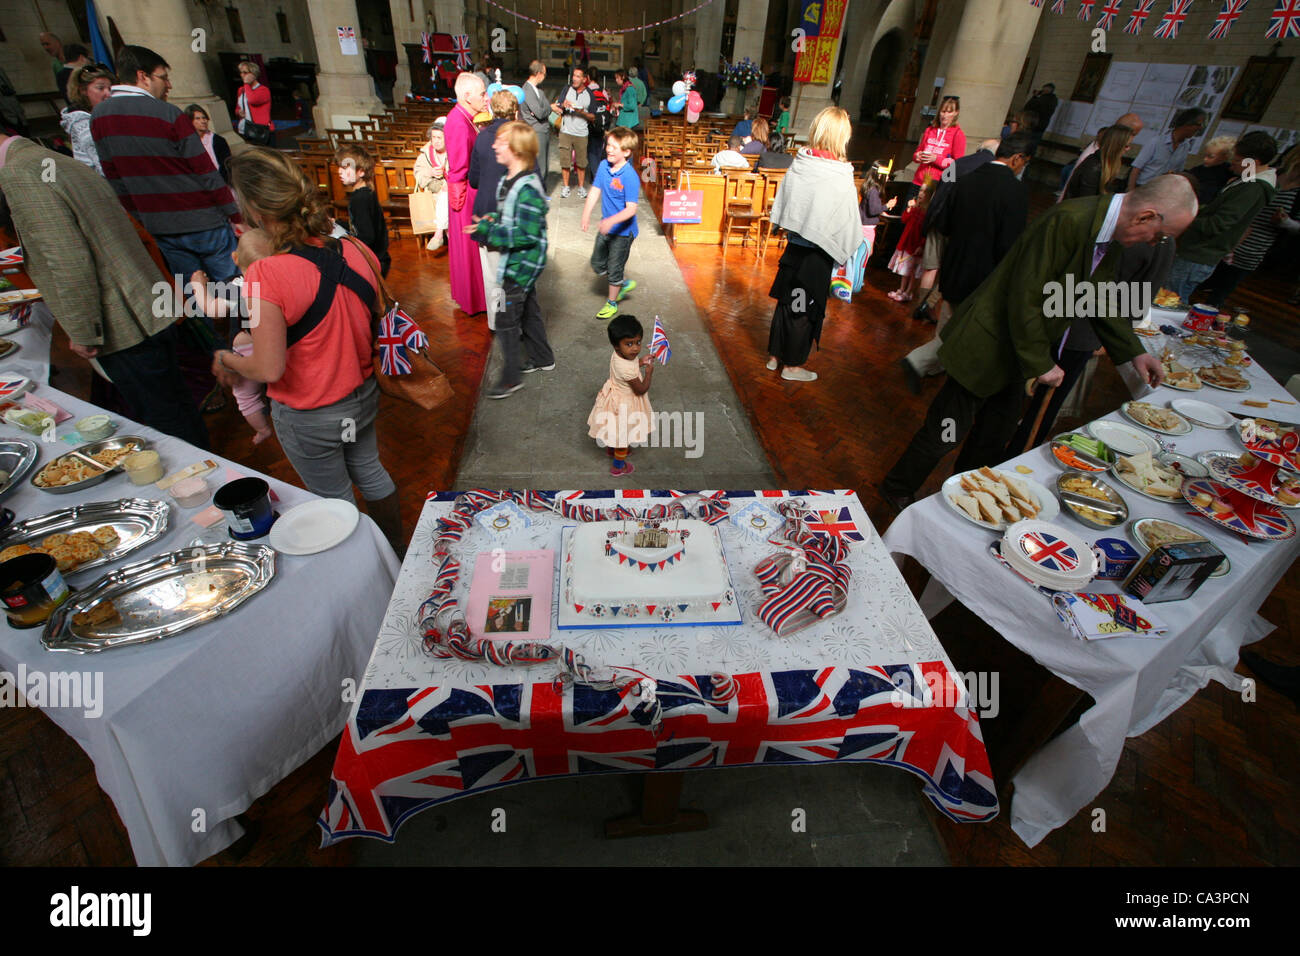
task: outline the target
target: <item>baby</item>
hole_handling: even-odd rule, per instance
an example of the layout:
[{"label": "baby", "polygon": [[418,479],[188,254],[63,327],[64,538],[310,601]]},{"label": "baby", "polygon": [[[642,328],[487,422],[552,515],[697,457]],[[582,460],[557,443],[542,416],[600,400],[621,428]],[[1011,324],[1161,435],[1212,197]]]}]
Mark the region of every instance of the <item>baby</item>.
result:
[{"label": "baby", "polygon": [[[264,410],[263,398],[264,386],[260,383],[241,378],[240,382],[232,388],[240,412],[254,432],[253,444],[260,444],[272,435],[271,424]],[[231,257],[245,274],[253,263],[270,255],[273,251],[268,234],[260,229],[249,229],[240,236],[237,247]],[[230,299],[214,294],[210,288],[205,273],[199,271],[191,274],[191,281],[196,287],[196,296],[205,313],[215,318],[239,314],[238,304]],[[253,338],[247,330],[242,330],[232,339],[232,348],[238,355],[247,356],[253,353]],[[241,277],[233,281],[243,283]]]}]

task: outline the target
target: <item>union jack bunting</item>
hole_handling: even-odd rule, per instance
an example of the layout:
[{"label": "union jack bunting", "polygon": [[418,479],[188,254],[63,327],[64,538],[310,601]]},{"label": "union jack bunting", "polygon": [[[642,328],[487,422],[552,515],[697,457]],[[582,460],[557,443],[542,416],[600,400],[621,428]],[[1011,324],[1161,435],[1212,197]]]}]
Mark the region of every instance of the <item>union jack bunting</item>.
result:
[{"label": "union jack bunting", "polygon": [[340,40],[351,39],[355,39],[355,31],[353,27],[349,26],[341,26],[337,28],[337,30]]},{"label": "union jack bunting", "polygon": [[650,346],[651,355],[660,364],[666,365],[671,357],[671,349],[660,318],[656,315]]},{"label": "union jack bunting", "polygon": [[1064,15],[1066,11],[1066,0],[1055,0],[1051,9],[1053,13]]},{"label": "union jack bunting", "polygon": [[1092,13],[1096,0],[1080,0],[1080,7],[1077,18],[1082,21],[1087,22],[1091,20]]},{"label": "union jack bunting", "polygon": [[429,32],[421,32],[421,48],[422,62],[426,64],[432,64],[433,60],[432,55],[432,41]]},{"label": "union jack bunting", "polygon": [[1222,39],[1228,36],[1233,25],[1240,16],[1249,0],[1225,0],[1222,10],[1216,16],[1215,25],[1207,36],[1212,39]]},{"label": "union jack bunting", "polygon": [[1280,0],[1271,15],[1270,24],[1265,34],[1267,38],[1280,39],[1295,37],[1300,37],[1300,0]]},{"label": "union jack bunting", "polygon": [[1137,0],[1137,4],[1124,30],[1125,34],[1140,35],[1146,19],[1151,14],[1151,8],[1156,0]]},{"label": "union jack bunting", "polygon": [[848,507],[838,509],[814,511],[805,523],[808,530],[816,535],[838,537],[850,542],[858,542],[864,540],[863,535],[858,531],[857,525],[852,521]]},{"label": "union jack bunting", "polygon": [[1037,8],[1041,8],[1043,0],[1029,0],[1031,6]]},{"label": "union jack bunting", "polygon": [[1171,0],[1171,5],[1154,32],[1156,38],[1168,39],[1177,38],[1182,23],[1186,20],[1193,0]]},{"label": "union jack bunting", "polygon": [[452,51],[455,55],[456,63],[460,69],[465,70],[469,69],[473,65],[470,54],[469,35],[459,34],[461,35],[452,35],[453,47]]},{"label": "union jack bunting", "polygon": [[0,266],[4,266],[17,265],[23,263],[24,259],[23,251],[21,246],[16,246],[11,248],[0,251]]},{"label": "union jack bunting", "polygon": [[957,822],[981,822],[997,815],[998,803],[978,720],[961,683],[941,660],[916,664],[789,670],[732,675],[683,675],[657,681],[656,697],[663,713],[663,729],[657,736],[645,724],[645,704],[630,687],[603,691],[579,685],[566,689],[549,681],[519,684],[473,684],[365,690],[349,719],[334,765],[325,806],[318,821],[325,846],[359,835],[393,842],[402,823],[424,809],[461,796],[527,780],[590,773],[665,771],[749,765],[873,762],[900,767],[923,779],[925,794],[944,815]]},{"label": "union jack bunting", "polygon": [[409,374],[413,370],[407,354],[407,349],[419,350],[428,346],[428,339],[412,319],[395,302],[393,306],[380,322],[377,343],[380,354],[382,373],[389,375]]},{"label": "union jack bunting", "polygon": [[1122,6],[1123,0],[1107,0],[1106,4],[1102,7],[1097,26],[1105,30],[1109,31]]}]

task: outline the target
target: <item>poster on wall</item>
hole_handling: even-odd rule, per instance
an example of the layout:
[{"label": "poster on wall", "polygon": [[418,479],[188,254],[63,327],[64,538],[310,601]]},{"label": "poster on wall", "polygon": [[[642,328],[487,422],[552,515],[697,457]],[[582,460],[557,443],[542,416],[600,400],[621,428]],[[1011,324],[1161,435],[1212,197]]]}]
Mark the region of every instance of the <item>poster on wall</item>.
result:
[{"label": "poster on wall", "polygon": [[1184,87],[1189,68],[1186,64],[1151,64],[1147,66],[1142,80],[1133,98],[1133,103],[1151,106],[1166,107],[1175,100]]},{"label": "poster on wall", "polygon": [[338,38],[342,55],[349,56],[353,56],[358,54],[357,41],[354,27],[350,26],[339,26],[337,29]]},{"label": "poster on wall", "polygon": [[1103,84],[1098,92],[1098,100],[1121,101],[1127,104],[1132,101],[1137,92],[1146,69],[1147,64],[1138,62],[1114,62],[1107,73]]},{"label": "poster on wall", "polygon": [[838,54],[838,46],[849,0],[800,0],[800,18],[798,26],[803,32],[803,50],[797,54],[793,79],[797,82],[824,85],[832,81]]}]

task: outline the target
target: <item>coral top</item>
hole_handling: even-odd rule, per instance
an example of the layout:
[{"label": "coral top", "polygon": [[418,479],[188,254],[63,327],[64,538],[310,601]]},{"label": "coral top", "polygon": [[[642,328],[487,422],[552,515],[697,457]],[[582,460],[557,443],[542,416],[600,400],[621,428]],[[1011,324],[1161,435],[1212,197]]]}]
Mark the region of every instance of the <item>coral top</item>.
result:
[{"label": "coral top", "polygon": [[[966,137],[958,124],[946,128],[930,127],[926,129],[914,155],[914,160],[920,164],[914,176],[913,183],[918,185],[922,183],[927,175],[937,179],[940,172],[958,158],[966,154]],[[936,159],[930,163],[920,163],[919,156],[923,152],[935,153]]]}]

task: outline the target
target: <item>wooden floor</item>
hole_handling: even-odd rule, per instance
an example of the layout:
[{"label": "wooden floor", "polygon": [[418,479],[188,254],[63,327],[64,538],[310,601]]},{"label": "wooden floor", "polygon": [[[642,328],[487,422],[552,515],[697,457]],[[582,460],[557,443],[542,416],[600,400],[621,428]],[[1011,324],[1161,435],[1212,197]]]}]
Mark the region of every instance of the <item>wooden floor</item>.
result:
[{"label": "wooden floor", "polygon": [[[1290,701],[1261,686],[1257,703],[1249,704],[1213,683],[1157,728],[1128,743],[1113,782],[1093,806],[1107,810],[1107,832],[1094,834],[1086,812],[1029,851],[1010,830],[1007,811],[990,825],[955,825],[934,814],[935,827],[954,864],[1124,864],[1259,865],[1300,863],[1300,813],[1293,795],[1300,780],[1300,717]],[[857,488],[878,529],[890,520],[873,490],[906,443],[939,383],[933,379],[920,398],[906,392],[894,361],[933,331],[883,294],[897,286],[896,278],[874,268],[852,304],[832,304],[821,347],[807,363],[822,376],[812,384],[787,383],[763,367],[771,301],[767,296],[778,253],[773,249],[764,263],[733,249],[724,264],[716,246],[678,246],[678,262],[782,486]],[[82,750],[37,710],[0,709],[0,865],[131,865],[127,836]],[[407,240],[394,244],[390,284],[429,334],[437,359],[456,384],[457,400],[432,415],[386,400],[379,427],[383,458],[401,488],[404,519],[411,528],[429,489],[451,487],[490,343],[484,324],[453,311],[447,295],[446,259],[427,257]],[[213,865],[346,865],[351,859],[350,842],[321,853],[315,825],[336,746],[332,744],[251,807],[254,838],[210,860]],[[1026,697],[1052,685],[1050,677],[957,604],[934,622],[958,669],[997,669],[1002,675],[1003,712],[983,728],[995,768],[1005,765]],[[1300,347],[1293,309],[1282,304],[1290,289],[1281,277],[1260,274],[1233,298],[1251,311],[1256,329],[1290,348]],[[253,448],[248,429],[231,406],[208,419],[216,451],[285,480],[296,480],[274,440]],[[1279,628],[1257,648],[1282,663],[1300,664],[1300,571],[1293,567],[1261,612]],[[57,387],[86,396],[90,384],[84,368],[56,333]],[[1090,403],[1098,413],[1119,404],[1123,388],[1113,370],[1104,369]],[[1035,194],[1035,212],[1046,206],[1046,194]],[[926,490],[935,491],[944,473],[939,469]]]}]

